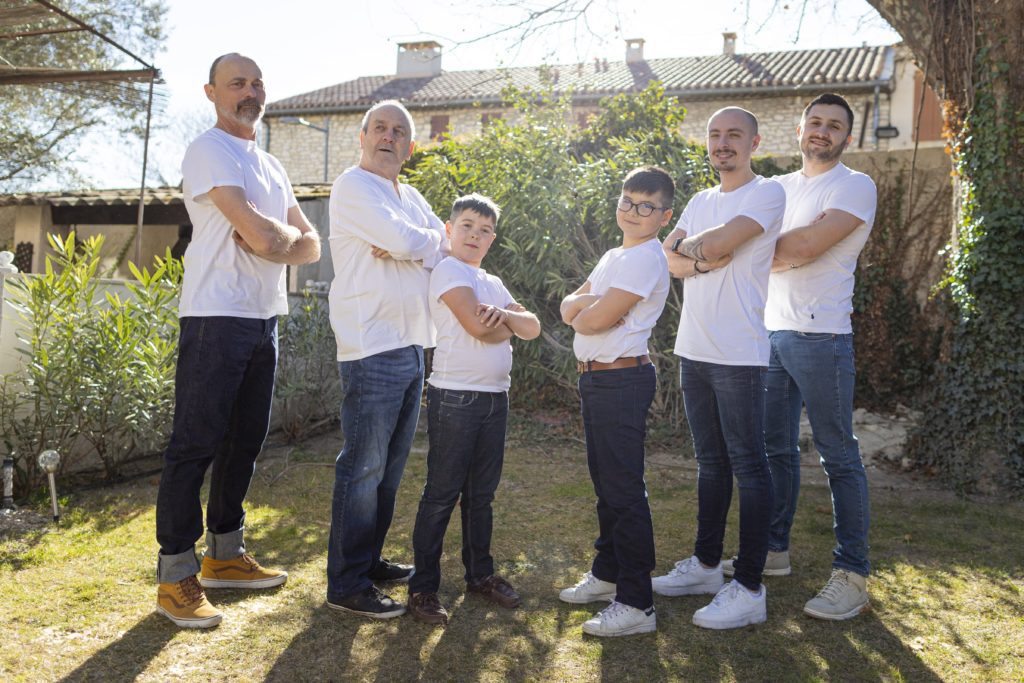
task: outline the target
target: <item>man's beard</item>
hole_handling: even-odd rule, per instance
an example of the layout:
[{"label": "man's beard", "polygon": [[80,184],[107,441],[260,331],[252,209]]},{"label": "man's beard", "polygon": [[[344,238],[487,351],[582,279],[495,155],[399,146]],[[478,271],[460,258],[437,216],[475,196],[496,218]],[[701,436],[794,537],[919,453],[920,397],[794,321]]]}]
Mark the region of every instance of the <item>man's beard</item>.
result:
[{"label": "man's beard", "polygon": [[249,124],[254,124],[262,118],[264,111],[264,107],[256,98],[250,98],[242,101],[238,104],[234,113],[234,117],[241,122]]},{"label": "man's beard", "polygon": [[847,144],[845,141],[838,145],[830,144],[830,146],[823,148],[817,147],[813,145],[811,140],[807,140],[804,144],[802,151],[806,156],[821,162],[829,162],[837,160],[845,150]]}]

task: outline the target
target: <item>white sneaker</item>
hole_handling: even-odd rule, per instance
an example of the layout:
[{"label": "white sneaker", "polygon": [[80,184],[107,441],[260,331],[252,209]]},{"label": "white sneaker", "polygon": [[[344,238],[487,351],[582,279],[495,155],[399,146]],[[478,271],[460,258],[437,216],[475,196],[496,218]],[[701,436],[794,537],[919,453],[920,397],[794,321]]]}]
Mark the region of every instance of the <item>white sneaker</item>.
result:
[{"label": "white sneaker", "polygon": [[762,585],[758,594],[754,594],[734,580],[722,587],[710,604],[696,611],[691,622],[700,627],[719,630],[739,627],[766,622],[766,588]]},{"label": "white sneaker", "polygon": [[656,617],[654,605],[645,610],[638,609],[613,600],[609,606],[584,623],[582,629],[585,633],[596,636],[609,637],[622,636],[656,631]]},{"label": "white sneaker", "polygon": [[561,601],[574,604],[583,604],[602,600],[612,601],[616,594],[616,584],[601,580],[593,576],[591,572],[587,572],[579,582],[573,586],[560,591],[559,596]]},{"label": "white sneaker", "polygon": [[724,582],[721,564],[711,569],[705,568],[695,556],[676,562],[674,568],[666,575],[652,578],[652,590],[660,595],[673,597],[677,596],[699,594],[714,594],[720,590]]},{"label": "white sneaker", "polygon": [[840,569],[833,569],[830,579],[818,594],[804,605],[804,612],[812,617],[830,620],[846,620],[856,616],[868,608],[868,597],[866,589],[867,579],[851,571]]},{"label": "white sneaker", "polygon": [[[791,574],[791,565],[788,551],[773,551],[769,550],[767,554],[766,560],[763,571],[763,576],[787,576]],[[738,556],[733,556],[731,559],[722,561],[722,565],[723,575],[731,578],[734,574],[734,563]]]}]

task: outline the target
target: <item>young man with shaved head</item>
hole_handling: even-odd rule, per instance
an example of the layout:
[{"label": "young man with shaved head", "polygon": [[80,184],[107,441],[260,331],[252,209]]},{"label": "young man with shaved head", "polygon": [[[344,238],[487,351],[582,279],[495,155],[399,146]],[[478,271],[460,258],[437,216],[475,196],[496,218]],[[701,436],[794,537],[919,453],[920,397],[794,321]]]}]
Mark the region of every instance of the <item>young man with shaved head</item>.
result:
[{"label": "young man with shaved head", "polygon": [[[768,543],[768,522],[772,507],[772,484],[764,446],[765,373],[770,355],[763,314],[774,248],[785,208],[785,195],[780,183],[755,175],[750,160],[760,141],[755,115],[735,106],[716,111],[706,126],[708,155],[721,180],[720,185],[697,194],[689,201],[676,227],[663,242],[672,275],[684,279],[684,297],[675,351],[680,356],[681,380],[685,409],[698,462],[698,527],[693,556],[677,562],[667,575],[653,578],[653,591],[663,595],[715,594],[713,602],[695,612],[692,623],[705,628],[728,629],[766,620],[766,592],[761,582]],[[724,585],[721,560],[726,522],[732,495],[734,475],[740,491],[740,545],[734,581]]]},{"label": "young man with shaved head", "polygon": [[429,270],[448,253],[443,223],[416,189],[397,180],[402,167],[414,150],[415,128],[409,111],[397,101],[385,101],[371,107],[365,114],[360,135],[360,162],[342,173],[333,185],[330,202],[330,246],[336,273],[329,295],[330,317],[336,339],[342,386],[341,419],[345,442],[336,462],[327,568],[327,604],[333,608],[381,620],[403,615],[406,606],[382,592],[374,583],[408,582],[414,567],[392,562],[380,557],[394,511],[395,498],[416,429],[424,379],[423,348],[435,345],[435,332],[428,305]]},{"label": "young man with shaved head", "polygon": [[[223,615],[207,601],[203,588],[269,588],[285,583],[286,572],[262,568],[245,550],[243,501],[268,430],[277,358],[277,316],[288,313],[284,264],[299,265],[320,259],[319,235],[300,210],[282,165],[256,145],[256,127],[263,114],[266,96],[261,71],[253,60],[233,52],[215,59],[204,91],[216,110],[217,124],[190,144],[182,163],[184,200],[193,226],[193,238],[184,255],[184,278],[179,306],[180,335],[173,432],[165,455],[157,502],[158,578],[158,610],[180,627],[203,628],[218,625]],[[213,464],[206,518],[206,551],[200,566],[193,547],[204,529],[200,490],[209,465]]]},{"label": "young man with shaved head", "polygon": [[867,175],[848,169],[839,159],[852,140],[853,112],[845,98],[827,93],[809,102],[796,129],[802,156],[802,170],[777,178],[786,191],[787,205],[769,284],[765,321],[770,332],[771,356],[767,375],[766,446],[775,492],[766,574],[790,574],[789,535],[796,509],[800,481],[799,424],[802,406],[806,406],[815,444],[831,490],[836,541],[830,579],[816,597],[805,603],[804,612],[819,619],[840,620],[852,618],[867,608],[869,502],[867,480],[852,427],[853,396],[855,379],[851,319],[854,275],[859,254],[868,239],[876,211],[876,187]]}]

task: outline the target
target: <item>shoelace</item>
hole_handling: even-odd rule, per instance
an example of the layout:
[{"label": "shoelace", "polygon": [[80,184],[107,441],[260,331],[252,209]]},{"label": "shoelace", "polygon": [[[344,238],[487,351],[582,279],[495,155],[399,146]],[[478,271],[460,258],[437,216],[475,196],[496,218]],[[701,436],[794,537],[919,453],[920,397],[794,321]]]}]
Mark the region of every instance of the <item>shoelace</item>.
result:
[{"label": "shoelace", "polygon": [[599,612],[601,617],[614,618],[618,612],[624,612],[624,605],[613,600],[610,605]]},{"label": "shoelace", "polygon": [[818,596],[831,601],[837,600],[848,585],[848,576],[846,572],[842,570],[834,570],[829,580],[819,593]]},{"label": "shoelace", "polygon": [[421,607],[429,611],[437,611],[441,608],[440,602],[436,594],[427,594],[417,599]]},{"label": "shoelace", "polygon": [[584,587],[596,582],[598,580],[592,574],[588,572],[573,588],[575,589]]},{"label": "shoelace", "polygon": [[692,557],[685,560],[682,560],[676,563],[673,569],[670,573],[676,575],[688,574],[694,567]]},{"label": "shoelace", "polygon": [[712,604],[718,605],[720,606],[729,600],[733,600],[738,594],[740,587],[735,581],[731,581],[720,590],[712,600]]},{"label": "shoelace", "polygon": [[195,577],[190,577],[179,583],[183,596],[190,604],[201,600],[204,594],[201,586]]}]

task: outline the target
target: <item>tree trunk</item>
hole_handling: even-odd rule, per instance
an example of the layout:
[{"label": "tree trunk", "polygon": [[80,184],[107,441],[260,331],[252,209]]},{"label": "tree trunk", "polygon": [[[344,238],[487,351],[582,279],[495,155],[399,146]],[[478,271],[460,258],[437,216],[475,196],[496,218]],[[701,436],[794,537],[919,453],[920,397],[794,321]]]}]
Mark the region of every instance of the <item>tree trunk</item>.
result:
[{"label": "tree trunk", "polygon": [[927,402],[923,422],[911,443],[911,453],[920,463],[936,467],[964,490],[1024,489],[1024,346],[1019,337],[1024,328],[1024,124],[1024,0],[869,0],[870,4],[899,32],[943,100],[947,136],[954,169],[954,195],[957,200],[945,290],[951,303],[952,323],[931,399]]}]

